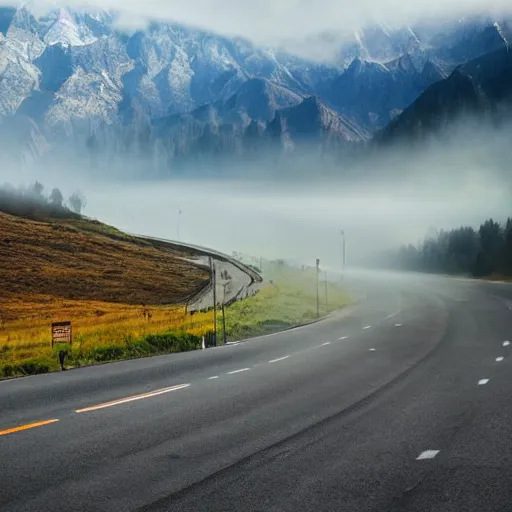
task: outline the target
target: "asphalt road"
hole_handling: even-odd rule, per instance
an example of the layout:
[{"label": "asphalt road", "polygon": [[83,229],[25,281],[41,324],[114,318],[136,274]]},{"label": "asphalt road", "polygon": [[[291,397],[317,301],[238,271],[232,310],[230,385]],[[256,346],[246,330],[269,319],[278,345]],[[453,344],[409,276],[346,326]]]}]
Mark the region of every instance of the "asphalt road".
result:
[{"label": "asphalt road", "polygon": [[435,277],[366,275],[351,277],[348,284],[363,294],[361,302],[339,315],[310,326],[236,345],[197,352],[126,362],[0,383],[0,510],[11,511],[329,511],[512,511],[512,345],[512,286]]}]

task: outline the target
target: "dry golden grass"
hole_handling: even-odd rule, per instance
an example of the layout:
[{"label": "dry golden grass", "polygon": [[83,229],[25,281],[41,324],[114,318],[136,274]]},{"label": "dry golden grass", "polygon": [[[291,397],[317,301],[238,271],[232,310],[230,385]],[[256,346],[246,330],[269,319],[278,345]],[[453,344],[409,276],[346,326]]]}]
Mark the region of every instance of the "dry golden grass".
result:
[{"label": "dry golden grass", "polygon": [[157,306],[147,307],[92,301],[59,300],[46,296],[39,296],[30,301],[21,301],[15,302],[9,306],[18,312],[26,310],[28,314],[15,321],[3,322],[0,326],[0,363],[13,363],[36,357],[52,357],[50,323],[56,321],[72,320],[73,330],[73,349],[79,353],[86,353],[95,347],[125,345],[130,341],[136,340],[148,334],[158,334],[170,331],[183,332],[200,336],[213,329],[213,313],[197,314],[193,316],[185,315],[184,307],[168,306]]}]

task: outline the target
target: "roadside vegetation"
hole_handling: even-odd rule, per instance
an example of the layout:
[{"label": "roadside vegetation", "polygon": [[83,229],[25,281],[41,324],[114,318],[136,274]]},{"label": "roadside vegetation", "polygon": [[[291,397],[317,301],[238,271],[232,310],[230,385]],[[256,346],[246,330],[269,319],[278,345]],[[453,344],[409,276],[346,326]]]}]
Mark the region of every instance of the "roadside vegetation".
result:
[{"label": "roadside vegetation", "polygon": [[[287,266],[281,262],[266,262],[263,267],[266,283],[260,293],[255,296],[234,304],[226,311],[226,335],[229,341],[236,341],[247,337],[271,333],[317,320],[317,293],[316,268],[310,268],[298,269]],[[320,274],[319,284],[320,316],[325,316],[346,306],[350,303],[350,298],[343,288],[340,283],[325,281],[324,275]]]},{"label": "roadside vegetation", "polygon": [[[18,318],[0,324],[0,378],[50,372],[60,369],[56,349],[65,349],[68,355],[66,363],[69,368],[143,356],[198,349],[201,345],[202,335],[213,329],[213,316],[212,312],[187,315],[183,306],[141,306],[115,303],[58,299],[49,295],[25,299],[21,297],[10,304],[10,314]],[[61,345],[52,350],[50,325],[53,321],[72,321],[73,339],[71,350]]]},{"label": "roadside vegetation", "polygon": [[[213,331],[213,311],[188,314],[186,305],[188,300],[205,286],[209,278],[208,271],[189,260],[194,256],[169,245],[151,242],[130,236],[112,227],[90,219],[60,203],[61,195],[53,191],[49,197],[44,196],[42,185],[9,194],[0,186],[0,379],[56,371],[60,369],[58,351],[66,352],[65,367],[70,368],[153,355],[201,349],[202,337]],[[316,318],[316,270],[291,269],[280,262],[267,262],[264,269],[266,282],[259,294],[227,308],[227,337],[229,341],[280,330],[308,322]],[[328,283],[328,305],[325,304],[325,286],[320,281],[321,316],[347,305],[349,299],[338,286]],[[72,321],[73,345],[51,346],[51,323]],[[223,339],[222,316],[219,310],[217,319],[219,344]],[[80,212],[87,200],[77,193],[80,203]],[[52,205],[52,195],[60,204]]]}]

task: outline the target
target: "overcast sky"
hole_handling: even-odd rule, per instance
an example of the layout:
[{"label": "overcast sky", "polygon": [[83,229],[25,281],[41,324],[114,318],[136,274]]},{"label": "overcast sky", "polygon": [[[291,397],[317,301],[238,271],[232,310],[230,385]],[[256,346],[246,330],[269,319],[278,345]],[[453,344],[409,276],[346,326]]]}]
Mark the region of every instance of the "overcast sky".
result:
[{"label": "overcast sky", "polygon": [[[133,27],[141,26],[149,19],[173,20],[227,35],[239,35],[258,43],[274,46],[285,46],[288,50],[314,53],[314,47],[332,45],[332,37],[336,38],[353,31],[354,27],[364,25],[376,18],[394,24],[413,23],[416,19],[430,17],[444,19],[471,15],[483,11],[512,11],[512,2],[507,0],[315,0],[105,0],[50,0],[54,4],[117,10],[123,13],[123,23]],[[47,5],[49,0],[33,0],[31,4]],[[9,0],[0,0],[9,4]]]}]

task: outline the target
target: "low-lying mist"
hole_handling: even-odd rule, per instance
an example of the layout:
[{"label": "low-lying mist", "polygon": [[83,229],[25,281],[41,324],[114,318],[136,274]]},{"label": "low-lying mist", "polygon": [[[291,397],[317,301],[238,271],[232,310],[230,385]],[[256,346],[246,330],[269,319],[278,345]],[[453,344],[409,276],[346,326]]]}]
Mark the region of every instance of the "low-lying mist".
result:
[{"label": "low-lying mist", "polygon": [[368,148],[367,156],[349,165],[318,159],[312,154],[293,160],[283,159],[272,175],[252,165],[245,170],[239,162],[220,177],[205,176],[188,180],[183,172],[179,178],[144,179],[143,165],[139,176],[125,179],[110,176],[108,168],[91,172],[81,161],[33,167],[22,174],[4,167],[0,172],[0,181],[9,181],[16,185],[40,180],[48,191],[58,185],[66,196],[78,188],[88,197],[85,214],[130,232],[173,239],[211,247],[226,252],[237,251],[267,258],[283,258],[312,263],[318,257],[325,268],[339,269],[342,259],[342,229],[346,237],[347,265],[356,266],[381,251],[397,247],[403,243],[417,243],[431,229],[447,229],[465,225],[476,225],[490,217],[500,220],[511,214],[511,188],[510,163],[512,158],[510,125],[495,128],[473,124],[466,121],[441,137],[419,146],[382,151]]}]

